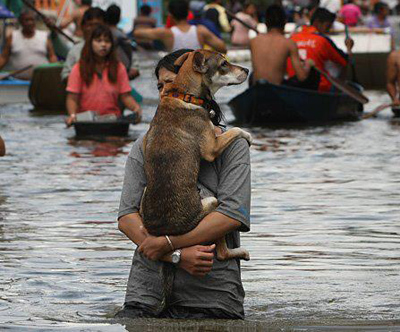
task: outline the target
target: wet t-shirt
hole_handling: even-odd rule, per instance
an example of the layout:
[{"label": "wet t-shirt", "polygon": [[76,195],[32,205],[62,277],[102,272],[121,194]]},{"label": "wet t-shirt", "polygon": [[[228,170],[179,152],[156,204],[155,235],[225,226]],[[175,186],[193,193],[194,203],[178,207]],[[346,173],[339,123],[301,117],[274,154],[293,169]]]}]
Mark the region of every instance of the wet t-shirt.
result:
[{"label": "wet t-shirt", "polygon": [[[198,180],[198,186],[202,198],[212,196],[217,197],[219,204],[216,211],[241,222],[242,226],[239,231],[248,231],[250,226],[250,160],[248,143],[243,139],[238,139],[225,149],[221,156],[211,163],[202,160]],[[219,261],[214,258],[212,271],[204,277],[194,277],[182,269],[178,268],[175,276],[172,299],[168,302],[172,306],[176,306],[204,308],[216,308],[224,310],[240,318],[244,318],[243,303],[245,295],[241,280],[239,260],[235,259],[224,261]],[[162,263],[148,260],[135,250],[127,287],[125,302],[137,302],[154,307],[158,307],[162,299],[162,281],[160,271]],[[143,165],[142,137],[134,143],[127,160],[118,218],[128,214],[138,212],[143,191],[146,181]],[[228,248],[235,248],[240,246],[240,236],[237,230],[226,235]]]}]

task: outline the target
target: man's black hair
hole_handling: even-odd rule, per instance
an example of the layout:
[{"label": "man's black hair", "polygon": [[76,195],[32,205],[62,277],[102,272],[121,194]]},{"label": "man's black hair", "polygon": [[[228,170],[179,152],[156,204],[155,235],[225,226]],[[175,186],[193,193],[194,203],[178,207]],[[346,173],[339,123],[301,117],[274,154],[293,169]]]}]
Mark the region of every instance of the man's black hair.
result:
[{"label": "man's black hair", "polygon": [[283,7],[279,5],[272,5],[267,8],[265,15],[266,26],[270,29],[271,28],[275,28],[284,29],[286,22],[286,15]]},{"label": "man's black hair", "polygon": [[187,18],[189,11],[189,5],[187,1],[183,0],[171,0],[168,6],[168,10],[173,17],[177,20],[180,21],[180,20],[184,20]]},{"label": "man's black hair", "polygon": [[161,59],[158,63],[155,69],[155,74],[158,80],[159,76],[159,73],[160,69],[164,68],[176,74],[178,73],[178,71],[174,64],[177,59],[184,54],[193,51],[192,49],[180,49],[168,54]]},{"label": "man's black hair", "polygon": [[88,6],[92,6],[92,0],[81,0],[81,4],[84,5]]},{"label": "man's black hair", "polygon": [[106,21],[109,25],[114,26],[118,24],[120,20],[121,15],[121,11],[120,7],[114,4],[108,7],[106,11]]},{"label": "man's black hair", "polygon": [[310,22],[312,26],[316,20],[317,21],[323,23],[328,23],[326,22],[332,23],[334,22],[336,18],[336,14],[333,13],[324,8],[317,8],[313,15],[312,16]]},{"label": "man's black hair", "polygon": [[379,14],[382,9],[387,8],[388,8],[388,5],[386,3],[382,2],[378,2],[374,4],[373,10],[374,14]]},{"label": "man's black hair", "polygon": [[320,0],[311,0],[308,5],[307,8],[308,11],[310,11],[314,9],[319,7],[320,3]]},{"label": "man's black hair", "polygon": [[92,7],[85,11],[84,15],[83,15],[81,24],[82,26],[86,25],[87,22],[94,19],[101,19],[104,23],[105,21],[106,16],[105,11],[98,7]]},{"label": "man's black hair", "polygon": [[143,16],[149,16],[151,14],[152,10],[152,8],[148,5],[143,5],[142,7],[141,5],[140,11]]}]

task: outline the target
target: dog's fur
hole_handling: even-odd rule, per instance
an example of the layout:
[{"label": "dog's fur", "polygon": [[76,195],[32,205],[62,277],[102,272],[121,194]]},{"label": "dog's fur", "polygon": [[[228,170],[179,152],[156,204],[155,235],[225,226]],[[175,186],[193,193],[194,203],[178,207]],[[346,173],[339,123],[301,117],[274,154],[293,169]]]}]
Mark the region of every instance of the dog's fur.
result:
[{"label": "dog's fur", "polygon": [[[239,137],[244,137],[250,144],[251,140],[250,134],[239,128],[233,128],[218,136],[215,135],[214,127],[210,119],[209,110],[173,97],[164,96],[161,100],[160,104],[143,141],[144,157],[145,162],[144,167],[147,180],[147,186],[142,201],[141,211],[144,225],[148,232],[153,236],[185,234],[196,227],[201,220],[217,206],[217,201],[214,197],[201,200],[197,187],[197,182],[201,158],[211,162],[221,154],[228,145]],[[224,86],[242,83],[247,78],[248,70],[241,67],[228,63],[222,55],[210,51],[199,50],[182,55],[174,64],[181,68],[173,83],[166,85],[164,93],[172,91],[184,94],[189,94],[205,100],[211,100],[218,89]],[[250,259],[247,251],[239,248],[232,250],[227,248],[223,238],[217,244],[217,259],[223,259],[237,258]]]}]

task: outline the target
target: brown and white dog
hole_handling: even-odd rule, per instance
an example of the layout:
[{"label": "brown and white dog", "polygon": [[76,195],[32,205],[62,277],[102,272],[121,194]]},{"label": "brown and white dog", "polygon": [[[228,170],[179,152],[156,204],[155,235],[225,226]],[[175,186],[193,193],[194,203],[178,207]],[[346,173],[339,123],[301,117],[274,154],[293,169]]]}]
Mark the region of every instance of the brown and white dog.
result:
[{"label": "brown and white dog", "polygon": [[[217,198],[211,197],[201,200],[197,186],[197,182],[201,159],[212,162],[235,140],[241,137],[251,143],[251,135],[239,128],[232,128],[218,136],[215,135],[214,126],[210,119],[210,112],[209,105],[213,103],[213,96],[221,87],[241,83],[246,80],[248,73],[247,69],[231,64],[219,53],[203,50],[199,50],[183,54],[174,64],[180,67],[179,72],[174,81],[166,85],[160,104],[143,141],[144,157],[144,167],[147,180],[147,186],[142,199],[141,212],[145,228],[152,235],[156,236],[185,234],[197,226],[200,221],[218,205]],[[217,243],[217,258],[221,260],[233,258],[250,259],[247,251],[240,248],[228,249],[224,238]]]}]

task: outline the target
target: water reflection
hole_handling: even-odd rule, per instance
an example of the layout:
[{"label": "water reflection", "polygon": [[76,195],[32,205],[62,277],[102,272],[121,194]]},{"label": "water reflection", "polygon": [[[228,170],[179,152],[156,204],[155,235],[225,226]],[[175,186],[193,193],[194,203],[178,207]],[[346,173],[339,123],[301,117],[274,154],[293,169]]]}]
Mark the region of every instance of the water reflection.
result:
[{"label": "water reflection", "polygon": [[[256,140],[251,150],[252,170],[252,228],[250,233],[243,234],[242,243],[251,252],[252,260],[242,264],[242,276],[246,293],[245,308],[247,320],[243,322],[211,321],[168,321],[158,320],[116,321],[111,318],[122,304],[134,246],[119,232],[115,221],[126,160],[134,139],[146,131],[155,110],[156,101],[153,78],[145,75],[136,85],[147,99],[144,105],[144,123],[132,127],[128,139],[108,139],[104,141],[77,140],[72,129],[66,129],[61,114],[32,115],[29,111],[30,105],[12,105],[0,108],[0,134],[6,139],[9,154],[0,160],[0,323],[2,327],[16,331],[38,329],[92,330],[103,331],[143,330],[248,331],[283,329],[295,331],[329,329],[340,331],[355,328],[377,330],[399,322],[400,226],[399,150],[400,146],[399,124],[385,111],[375,119],[353,123],[344,123],[326,127],[278,128],[249,128]],[[240,92],[243,87],[231,87],[218,97],[223,102]],[[372,109],[381,102],[382,95],[371,93]],[[234,119],[226,106],[222,104],[228,123]]]}]

